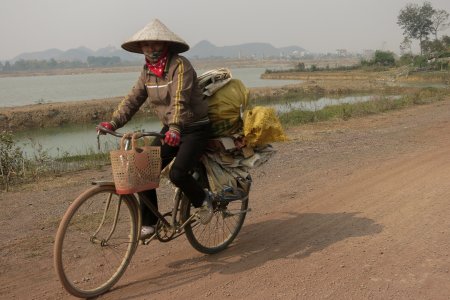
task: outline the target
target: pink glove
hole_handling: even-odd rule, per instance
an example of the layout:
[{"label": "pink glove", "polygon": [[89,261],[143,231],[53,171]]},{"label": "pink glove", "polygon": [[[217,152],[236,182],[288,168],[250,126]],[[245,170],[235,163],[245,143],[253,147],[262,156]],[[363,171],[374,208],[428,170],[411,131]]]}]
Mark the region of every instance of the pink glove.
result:
[{"label": "pink glove", "polygon": [[164,142],[173,147],[179,146],[181,138],[180,133],[178,130],[174,129],[170,129],[166,132]]},{"label": "pink glove", "polygon": [[[115,126],[109,122],[102,122],[98,125],[102,127],[103,127],[112,131],[115,131]],[[96,128],[98,133],[101,134],[106,134],[102,132],[101,132],[98,127]]]}]

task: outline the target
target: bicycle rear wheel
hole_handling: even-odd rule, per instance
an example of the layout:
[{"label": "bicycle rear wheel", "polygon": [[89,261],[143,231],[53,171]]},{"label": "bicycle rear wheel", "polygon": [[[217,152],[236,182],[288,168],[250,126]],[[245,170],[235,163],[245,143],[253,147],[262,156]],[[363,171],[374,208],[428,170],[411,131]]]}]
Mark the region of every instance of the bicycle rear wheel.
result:
[{"label": "bicycle rear wheel", "polygon": [[63,217],[57,232],[54,250],[54,261],[57,274],[64,288],[71,294],[78,297],[88,298],[97,296],[109,290],[119,279],[125,271],[138,244],[138,212],[137,201],[134,197],[129,195],[123,196],[117,195],[113,184],[94,186],[82,194],[72,203]]},{"label": "bicycle rear wheel", "polygon": [[[241,199],[228,202],[222,202],[214,203],[214,215],[211,221],[204,225],[202,224],[195,218],[184,227],[186,236],[191,245],[199,252],[207,254],[215,254],[227,248],[235,238],[239,232],[244,222],[248,206],[248,195]],[[181,207],[181,216],[183,223],[190,218],[192,207],[189,200],[184,195]]]}]

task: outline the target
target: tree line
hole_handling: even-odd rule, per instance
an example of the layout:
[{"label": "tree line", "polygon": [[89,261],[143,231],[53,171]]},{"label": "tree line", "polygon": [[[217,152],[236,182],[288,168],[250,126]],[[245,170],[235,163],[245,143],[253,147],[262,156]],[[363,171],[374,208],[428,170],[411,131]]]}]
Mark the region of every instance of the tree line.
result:
[{"label": "tree line", "polygon": [[41,71],[57,69],[77,68],[96,67],[104,67],[121,66],[125,64],[120,57],[116,56],[111,57],[97,56],[88,56],[86,62],[78,61],[58,61],[54,59],[46,60],[26,60],[22,59],[10,64],[9,60],[4,63],[0,62],[0,72],[6,73],[10,72],[27,71]]}]

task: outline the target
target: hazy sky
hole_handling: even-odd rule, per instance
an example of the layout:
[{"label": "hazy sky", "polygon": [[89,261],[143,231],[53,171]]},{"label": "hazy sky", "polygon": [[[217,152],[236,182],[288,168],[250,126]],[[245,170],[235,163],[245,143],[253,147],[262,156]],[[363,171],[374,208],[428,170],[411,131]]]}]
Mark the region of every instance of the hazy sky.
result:
[{"label": "hazy sky", "polygon": [[[0,60],[8,60],[21,53],[40,51],[52,48],[64,50],[84,46],[94,50],[110,45],[119,48],[122,42],[155,18],[159,19],[192,46],[202,40],[208,40],[217,46],[234,45],[249,42],[266,42],[278,47],[295,45],[300,46],[312,52],[333,52],[337,49],[346,49],[353,52],[360,52],[365,49],[379,49],[399,52],[399,45],[403,39],[402,31],[396,23],[399,12],[408,3],[422,4],[424,1],[406,0],[247,0],[163,0],[157,1],[145,0],[1,0],[0,21]],[[450,0],[429,0],[435,9],[444,9],[450,13]],[[443,34],[450,35],[448,28]]]}]

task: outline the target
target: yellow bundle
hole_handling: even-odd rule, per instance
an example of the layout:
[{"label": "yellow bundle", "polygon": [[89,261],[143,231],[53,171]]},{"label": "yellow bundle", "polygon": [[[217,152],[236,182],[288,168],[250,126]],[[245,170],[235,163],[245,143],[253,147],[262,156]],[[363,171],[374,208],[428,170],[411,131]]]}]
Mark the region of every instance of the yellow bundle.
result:
[{"label": "yellow bundle", "polygon": [[249,91],[239,79],[231,79],[227,84],[213,94],[212,96],[208,97],[208,113],[212,128],[212,133],[214,137],[226,136],[230,136],[234,134],[239,133],[242,131],[241,108],[243,112],[248,105]]},{"label": "yellow bundle", "polygon": [[244,133],[245,139],[248,145],[252,147],[263,145],[273,142],[289,140],[284,133],[283,129],[274,109],[260,106],[257,106],[252,109],[245,112],[244,121]]}]

